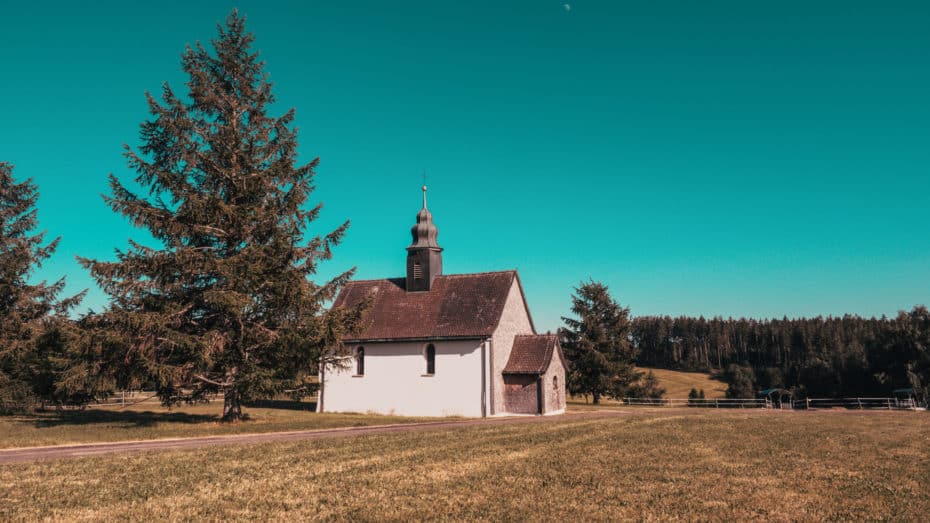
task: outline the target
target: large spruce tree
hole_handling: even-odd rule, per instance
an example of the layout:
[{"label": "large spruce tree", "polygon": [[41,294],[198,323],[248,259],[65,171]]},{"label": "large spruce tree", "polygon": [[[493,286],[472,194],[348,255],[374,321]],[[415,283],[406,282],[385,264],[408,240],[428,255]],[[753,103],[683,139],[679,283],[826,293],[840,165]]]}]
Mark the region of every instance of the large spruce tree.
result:
[{"label": "large spruce tree", "polygon": [[[562,317],[566,327],[560,330],[563,350],[570,367],[567,382],[568,390],[574,394],[591,395],[596,405],[603,396],[618,398],[628,393],[642,376],[634,367],[635,354],[629,338],[631,325],[628,308],[624,308],[611,297],[607,286],[599,282],[589,281],[578,286],[572,298],[574,318]],[[656,386],[650,388],[649,396],[662,395]]]},{"label": "large spruce tree", "polygon": [[[308,206],[318,159],[297,165],[297,135],[293,109],[278,118],[267,114],[273,101],[272,86],[252,45],[254,37],[245,30],[244,18],[233,10],[213,41],[214,54],[198,44],[182,53],[182,69],[189,77],[187,99],[182,99],[165,83],[161,103],[147,94],[152,118],[141,125],[142,144],[136,151],[126,146],[128,162],[148,195],[139,195],[110,175],[112,195],[104,198],[112,209],[150,232],[159,245],[131,241],[128,251],[117,251],[117,261],[81,260],[113,300],[108,312],[89,318],[100,344],[98,356],[118,387],[154,383],[164,404],[199,400],[216,391],[224,395],[223,420],[232,421],[242,418],[241,402],[287,390],[325,347],[337,342],[359,317],[348,311],[326,312],[324,305],[350,277],[352,270],[320,285],[311,281],[320,261],[331,258],[331,249],[343,237],[349,222],[324,235],[310,235],[307,227],[318,215],[322,205]],[[112,332],[120,333],[121,343],[113,339]]]},{"label": "large spruce tree", "polygon": [[22,409],[36,401],[47,401],[56,398],[58,377],[65,369],[65,353],[64,333],[68,327],[67,311],[81,301],[82,294],[59,300],[58,296],[65,286],[64,277],[53,283],[42,282],[29,283],[36,269],[55,252],[60,237],[45,244],[45,232],[36,232],[38,190],[31,180],[15,182],[12,164],[0,162],[0,412]]}]

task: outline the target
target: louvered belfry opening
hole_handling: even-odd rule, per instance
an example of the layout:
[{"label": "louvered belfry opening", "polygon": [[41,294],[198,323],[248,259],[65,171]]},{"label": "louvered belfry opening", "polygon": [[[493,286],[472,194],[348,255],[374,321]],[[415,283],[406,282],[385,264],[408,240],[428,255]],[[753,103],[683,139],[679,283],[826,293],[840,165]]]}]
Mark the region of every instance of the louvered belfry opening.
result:
[{"label": "louvered belfry opening", "polygon": [[433,222],[431,213],[428,209],[426,201],[426,186],[423,186],[423,205],[416,218],[416,224],[411,228],[412,240],[411,245],[407,247],[406,292],[422,292],[430,290],[436,277],[442,274],[442,249],[438,244],[438,230]]}]

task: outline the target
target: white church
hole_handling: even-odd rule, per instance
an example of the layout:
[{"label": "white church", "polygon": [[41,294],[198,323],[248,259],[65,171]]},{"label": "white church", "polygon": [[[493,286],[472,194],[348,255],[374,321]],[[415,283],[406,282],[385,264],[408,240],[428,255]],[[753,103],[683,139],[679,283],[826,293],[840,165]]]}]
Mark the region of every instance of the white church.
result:
[{"label": "white church", "polygon": [[515,270],[472,274],[442,275],[442,249],[437,242],[438,232],[426,203],[426,190],[423,186],[423,206],[412,229],[413,242],[407,249],[406,277],[349,282],[335,300],[334,307],[351,306],[370,299],[361,333],[343,341],[351,351],[351,361],[343,368],[330,367],[321,372],[321,396],[316,408],[320,412],[351,412],[391,414],[411,416],[453,416],[476,417],[559,414],[565,412],[565,361],[556,335],[537,335],[519,277]]}]

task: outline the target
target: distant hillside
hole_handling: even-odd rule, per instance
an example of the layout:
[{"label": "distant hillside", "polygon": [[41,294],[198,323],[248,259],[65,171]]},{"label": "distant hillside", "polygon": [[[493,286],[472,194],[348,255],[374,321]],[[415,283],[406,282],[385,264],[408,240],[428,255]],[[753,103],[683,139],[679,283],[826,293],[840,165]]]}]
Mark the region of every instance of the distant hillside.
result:
[{"label": "distant hillside", "polygon": [[917,396],[930,397],[930,335],[930,309],[916,305],[910,312],[902,311],[895,317],[865,318],[857,316],[767,319],[648,316],[633,318],[631,336],[639,365],[697,371],[712,369],[724,370],[733,365],[739,366],[743,384],[737,392],[744,396],[752,396],[752,391],[776,387],[796,390],[796,395],[815,397],[886,397],[896,388],[917,388]]},{"label": "distant hillside", "polygon": [[665,398],[687,398],[691,389],[704,390],[706,398],[723,398],[728,385],[724,381],[716,379],[707,373],[693,372],[687,372],[656,368],[637,367],[638,370],[645,371],[651,370],[659,380],[660,386],[666,389]]}]

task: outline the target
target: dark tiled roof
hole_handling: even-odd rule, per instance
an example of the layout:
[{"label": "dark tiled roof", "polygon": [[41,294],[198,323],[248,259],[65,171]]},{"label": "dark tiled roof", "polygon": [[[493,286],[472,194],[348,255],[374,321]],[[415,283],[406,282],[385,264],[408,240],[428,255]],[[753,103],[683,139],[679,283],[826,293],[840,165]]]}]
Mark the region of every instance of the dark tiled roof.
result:
[{"label": "dark tiled roof", "polygon": [[558,351],[558,356],[562,358],[561,350],[558,346],[558,339],[556,335],[518,335],[514,338],[513,347],[508,362],[502,372],[506,374],[541,374],[547,371],[554,351]]},{"label": "dark tiled roof", "polygon": [[382,341],[408,339],[481,338],[491,336],[499,323],[510,288],[518,279],[516,271],[454,275],[437,276],[430,291],[406,293],[405,278],[358,281],[348,282],[334,302],[335,307],[356,305],[367,298],[371,300],[370,307],[366,313],[364,329],[360,334],[344,340],[349,342]]}]

